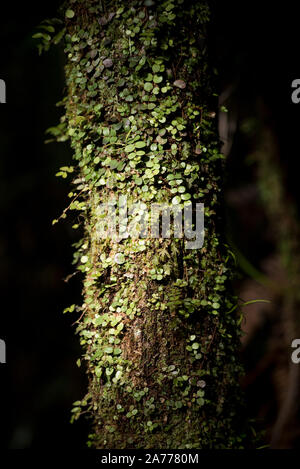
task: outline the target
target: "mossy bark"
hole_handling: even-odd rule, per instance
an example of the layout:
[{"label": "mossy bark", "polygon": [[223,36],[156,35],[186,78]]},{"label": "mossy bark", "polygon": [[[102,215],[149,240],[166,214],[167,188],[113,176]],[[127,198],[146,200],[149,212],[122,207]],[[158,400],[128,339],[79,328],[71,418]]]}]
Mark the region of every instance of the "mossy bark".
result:
[{"label": "mossy bark", "polygon": [[[223,240],[221,199],[224,171],[216,127],[216,100],[212,86],[212,74],[207,55],[207,29],[210,13],[206,1],[169,0],[162,2],[133,0],[129,1],[70,0],[67,4],[66,27],[66,79],[68,91],[65,122],[74,152],[76,179],[71,208],[79,210],[84,226],[84,237],[77,250],[75,260],[84,275],[84,301],[78,329],[84,352],[81,362],[87,366],[89,389],[83,401],[75,403],[74,419],[87,410],[94,424],[89,444],[98,448],[234,448],[246,445],[239,381],[241,370],[238,358],[240,329],[236,309],[236,299],[231,292],[232,256]],[[163,202],[181,207],[188,201],[205,205],[205,240],[201,249],[186,250],[183,238],[152,239],[149,234],[144,239],[111,239],[98,236],[102,218],[99,204],[107,203],[121,195],[148,205]]]}]

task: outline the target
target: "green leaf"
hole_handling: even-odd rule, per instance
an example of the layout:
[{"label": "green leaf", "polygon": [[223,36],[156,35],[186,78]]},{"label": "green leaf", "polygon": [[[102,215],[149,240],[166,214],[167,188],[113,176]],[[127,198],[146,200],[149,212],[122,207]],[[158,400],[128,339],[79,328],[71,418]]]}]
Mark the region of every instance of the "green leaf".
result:
[{"label": "green leaf", "polygon": [[47,31],[48,32],[52,33],[55,32],[55,28],[53,26],[49,25],[40,25],[39,28]]},{"label": "green leaf", "polygon": [[150,73],[148,73],[147,78],[146,76],[145,81],[150,82],[153,80],[153,75]]},{"label": "green leaf", "polygon": [[135,149],[135,145],[131,144],[130,144],[125,147],[125,151],[126,153],[130,153],[134,151]]},{"label": "green leaf", "polygon": [[153,88],[153,84],[149,82],[146,82],[144,85],[144,87],[145,91],[150,92],[151,92]]},{"label": "green leaf", "polygon": [[269,300],[259,299],[255,299],[257,300],[251,300],[243,303],[242,306],[244,306],[256,303],[271,303],[271,301]]},{"label": "green leaf", "polygon": [[160,66],[159,64],[155,64],[152,66],[152,70],[154,73],[158,73],[160,70]]},{"label": "green leaf", "polygon": [[172,203],[173,205],[177,205],[180,204],[181,199],[179,198],[181,197],[177,196],[172,199]]},{"label": "green leaf", "polygon": [[37,39],[42,38],[47,41],[51,41],[51,36],[45,33],[40,32],[35,34],[32,37],[32,38]]},{"label": "green leaf", "polygon": [[139,141],[135,143],[135,147],[138,148],[142,148],[146,146],[146,143],[142,141]]},{"label": "green leaf", "polygon": [[158,83],[157,84],[162,82],[163,78],[162,76],[155,75],[153,79],[154,83]]},{"label": "green leaf", "polygon": [[111,161],[109,165],[111,169],[116,169],[118,166],[119,162],[116,160],[111,160]]},{"label": "green leaf", "polygon": [[63,28],[58,34],[54,36],[53,41],[56,46],[59,42],[60,42],[63,37],[65,33],[65,28]]},{"label": "green leaf", "polygon": [[65,16],[70,19],[72,19],[75,15],[74,11],[70,9],[66,10]]}]

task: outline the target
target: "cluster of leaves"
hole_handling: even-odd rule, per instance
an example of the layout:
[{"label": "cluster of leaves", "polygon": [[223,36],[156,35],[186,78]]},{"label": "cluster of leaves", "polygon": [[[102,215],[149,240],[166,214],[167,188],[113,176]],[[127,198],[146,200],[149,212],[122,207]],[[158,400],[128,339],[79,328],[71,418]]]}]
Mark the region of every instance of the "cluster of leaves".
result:
[{"label": "cluster of leaves", "polygon": [[66,29],[63,25],[64,23],[62,19],[54,18],[49,20],[45,20],[39,25],[38,30],[33,36],[33,39],[37,40],[37,45],[40,55],[44,51],[48,51],[51,45],[58,45],[63,38],[65,34]]},{"label": "cluster of leaves", "polygon": [[[234,311],[235,299],[228,288],[231,271],[230,257],[219,233],[220,195],[223,171],[223,157],[220,153],[216,127],[216,101],[207,60],[206,40],[209,11],[206,1],[166,0],[161,2],[134,0],[125,5],[123,1],[69,0],[64,10],[66,26],[65,39],[67,96],[64,102],[66,112],[59,127],[50,131],[59,140],[70,138],[74,154],[74,166],[61,168],[58,176],[74,175],[70,208],[79,213],[74,227],[84,224],[84,238],[77,246],[74,262],[84,275],[84,303],[79,307],[72,306],[64,311],[81,313],[78,329],[84,353],[79,365],[85,361],[89,377],[89,391],[83,400],[74,403],[73,420],[87,411],[93,416],[94,430],[89,443],[97,447],[174,448],[242,447],[243,437],[236,428],[240,396],[237,381],[241,370],[237,358],[239,329]],[[147,205],[151,202],[166,202],[183,208],[185,204],[200,202],[205,204],[205,244],[201,250],[184,251],[182,239],[139,239],[125,238],[118,242],[99,237],[98,227],[102,220],[98,205],[125,194]]]}]

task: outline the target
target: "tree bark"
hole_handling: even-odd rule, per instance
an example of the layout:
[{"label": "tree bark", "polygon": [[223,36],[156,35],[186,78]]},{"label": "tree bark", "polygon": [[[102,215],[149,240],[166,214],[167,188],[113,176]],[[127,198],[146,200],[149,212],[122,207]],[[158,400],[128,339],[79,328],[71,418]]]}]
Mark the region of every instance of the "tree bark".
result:
[{"label": "tree bark", "polygon": [[[91,417],[93,429],[88,443],[97,448],[239,448],[248,444],[239,379],[242,370],[238,360],[240,328],[236,307],[237,301],[231,292],[232,255],[223,239],[222,186],[224,175],[224,159],[220,153],[216,122],[217,104],[214,86],[214,74],[207,55],[210,11],[206,1],[170,0],[163,2],[133,0],[129,1],[68,0],[66,15],[66,76],[67,90],[65,123],[74,152],[75,180],[71,208],[77,210],[84,226],[84,236],[74,256],[78,268],[84,275],[84,297],[78,329],[83,350],[82,362],[86,364],[89,383],[88,395],[73,408],[74,419],[86,411]],[[114,239],[98,235],[103,221],[99,205],[118,200],[121,195],[144,204],[164,203],[181,208],[188,202],[205,204],[205,244],[200,249],[186,249],[183,237],[152,238],[148,229],[145,238]]]}]

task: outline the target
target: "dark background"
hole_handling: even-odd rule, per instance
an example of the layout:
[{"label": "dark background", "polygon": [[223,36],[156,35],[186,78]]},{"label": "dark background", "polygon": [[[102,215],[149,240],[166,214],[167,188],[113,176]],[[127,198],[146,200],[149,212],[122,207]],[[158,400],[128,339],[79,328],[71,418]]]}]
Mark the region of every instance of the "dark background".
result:
[{"label": "dark background", "polygon": [[67,145],[51,143],[44,145],[46,129],[57,124],[62,111],[54,105],[64,96],[63,53],[57,48],[39,57],[32,35],[36,32],[35,28],[42,20],[56,16],[58,1],[50,2],[33,2],[5,3],[6,14],[1,16],[0,41],[0,74],[7,87],[7,104],[0,105],[0,207],[1,211],[0,264],[1,303],[0,336],[7,344],[7,365],[0,365],[1,381],[0,421],[3,434],[0,446],[12,448],[63,447],[84,447],[87,436],[84,419],[79,424],[69,425],[72,402],[83,397],[85,390],[85,377],[75,364],[80,355],[78,340],[71,325],[76,320],[62,314],[63,309],[79,300],[81,289],[80,280],[75,277],[68,284],[62,280],[72,272],[72,243],[76,241],[73,231],[67,223],[61,223],[52,227],[52,220],[58,217],[67,204],[68,185],[54,176],[59,167],[69,162],[72,155]]},{"label": "dark background", "polygon": [[[7,104],[0,105],[0,207],[1,211],[0,252],[0,274],[1,296],[0,336],[7,343],[7,365],[0,365],[1,395],[0,406],[1,448],[84,448],[88,431],[85,420],[69,425],[71,403],[83,397],[86,383],[84,373],[75,365],[81,351],[71,323],[77,318],[62,315],[63,308],[80,301],[81,287],[80,278],[75,277],[67,283],[62,280],[72,272],[72,243],[76,242],[76,236],[67,221],[52,227],[51,220],[58,217],[67,204],[68,183],[54,177],[59,167],[69,163],[72,155],[67,144],[44,144],[46,129],[58,122],[61,110],[54,105],[64,96],[63,53],[58,47],[39,57],[32,35],[37,25],[44,19],[55,16],[60,1],[6,3],[0,21],[0,78],[7,82]],[[273,254],[274,246],[265,235],[265,217],[257,200],[252,205],[251,224],[247,220],[248,205],[229,204],[233,197],[239,197],[240,190],[255,186],[255,172],[246,164],[246,156],[256,143],[255,133],[250,142],[240,132],[241,123],[248,118],[257,118],[263,126],[263,117],[256,115],[255,103],[259,100],[263,103],[268,122],[276,138],[287,191],[299,208],[300,200],[298,162],[300,155],[300,106],[291,103],[291,81],[300,77],[300,50],[299,15],[292,1],[277,5],[258,1],[229,2],[213,2],[214,16],[210,46],[220,74],[219,92],[234,84],[234,91],[231,103],[237,110],[237,129],[228,158],[228,224],[239,247],[258,269],[265,255]],[[262,416],[270,430],[278,413],[275,392],[268,375],[246,388],[249,412],[253,416]],[[246,350],[243,357],[247,370],[251,371],[259,359],[257,348],[263,353],[270,331],[263,321],[256,337],[255,346]],[[242,290],[247,280],[241,273],[237,287]],[[266,412],[260,413],[265,404],[268,408]],[[295,437],[293,446],[300,446]],[[257,309],[258,316],[264,313]]]}]

